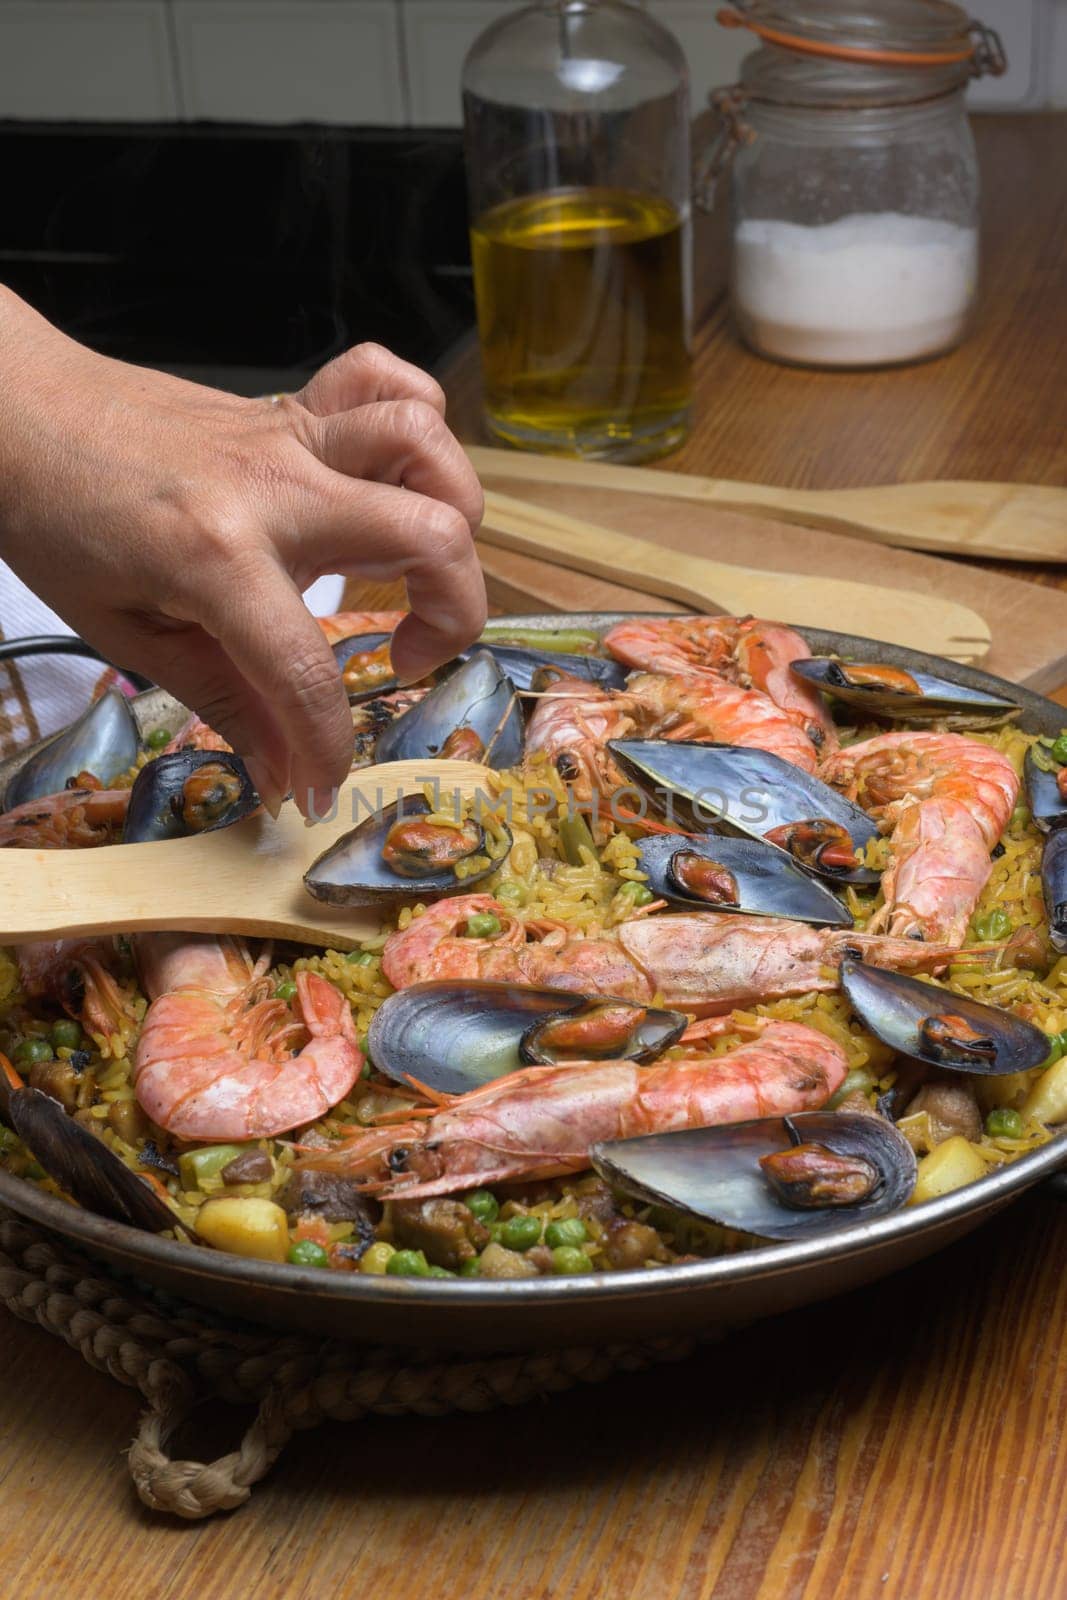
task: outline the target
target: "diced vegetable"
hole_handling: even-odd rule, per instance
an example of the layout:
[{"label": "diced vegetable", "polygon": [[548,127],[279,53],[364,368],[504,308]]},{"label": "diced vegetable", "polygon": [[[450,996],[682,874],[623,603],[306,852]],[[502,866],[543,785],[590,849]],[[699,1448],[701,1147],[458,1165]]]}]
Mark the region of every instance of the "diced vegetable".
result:
[{"label": "diced vegetable", "polygon": [[926,1201],[960,1188],[984,1176],[987,1170],[986,1164],[968,1140],[961,1135],[956,1135],[939,1144],[919,1162],[917,1179],[913,1197],[914,1202]]},{"label": "diced vegetable", "polygon": [[646,885],[635,880],[629,880],[623,884],[619,892],[622,897],[630,899],[637,908],[651,903],[654,898],[652,891]]},{"label": "diced vegetable", "polygon": [[184,1188],[189,1191],[199,1188],[205,1179],[218,1175],[226,1165],[240,1155],[246,1147],[235,1144],[223,1144],[215,1146],[204,1146],[182,1153],[178,1159],[180,1179]]},{"label": "diced vegetable", "polygon": [[589,852],[596,858],[597,854],[594,839],[585,818],[579,813],[561,818],[559,825],[559,839],[565,860],[571,865],[580,866],[584,863],[583,849]]},{"label": "diced vegetable", "polygon": [[395,1253],[394,1246],[384,1241],[378,1241],[368,1247],[360,1259],[359,1270],[363,1273],[374,1275],[384,1275],[387,1270],[388,1262]]},{"label": "diced vegetable", "polygon": [[520,907],[527,901],[527,891],[525,886],[516,880],[509,879],[499,884],[494,894],[500,902],[506,905]]},{"label": "diced vegetable", "polygon": [[367,967],[374,964],[377,958],[372,952],[366,951],[352,951],[347,954],[346,959],[348,963],[358,966]]},{"label": "diced vegetable", "polygon": [[847,1074],[839,1088],[827,1103],[828,1109],[835,1109],[846,1097],[858,1091],[868,1095],[874,1084],[874,1080],[869,1072],[864,1068],[853,1068]]},{"label": "diced vegetable", "polygon": [[198,1233],[215,1248],[244,1256],[281,1263],[286,1260],[289,1250],[288,1220],[283,1209],[272,1201],[262,1198],[235,1196],[209,1199],[200,1209],[196,1224]]},{"label": "diced vegetable", "polygon": [[459,1269],[459,1275],[463,1277],[472,1277],[481,1275],[481,1264],[479,1256],[472,1256],[462,1262]]},{"label": "diced vegetable", "polygon": [[1052,1125],[1067,1121],[1067,1060],[1060,1058],[1046,1070],[1034,1085],[1022,1109],[1024,1119],[1031,1118],[1041,1123]]},{"label": "diced vegetable", "polygon": [[980,941],[984,942],[1000,940],[1009,936],[1012,930],[1011,918],[1002,908],[997,907],[984,916],[976,919],[974,925],[976,937]]}]

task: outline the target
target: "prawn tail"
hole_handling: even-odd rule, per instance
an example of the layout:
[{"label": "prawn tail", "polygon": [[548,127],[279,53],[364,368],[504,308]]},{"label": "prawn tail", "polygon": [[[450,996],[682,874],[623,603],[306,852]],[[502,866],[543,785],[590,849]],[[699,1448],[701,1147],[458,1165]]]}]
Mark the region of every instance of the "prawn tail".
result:
[{"label": "prawn tail", "polygon": [[338,1173],[365,1182],[369,1189],[388,1181],[388,1156],[395,1150],[423,1144],[424,1128],[414,1120],[379,1128],[359,1129],[337,1141],[328,1149],[296,1144],[297,1155],[296,1169],[310,1169]]}]

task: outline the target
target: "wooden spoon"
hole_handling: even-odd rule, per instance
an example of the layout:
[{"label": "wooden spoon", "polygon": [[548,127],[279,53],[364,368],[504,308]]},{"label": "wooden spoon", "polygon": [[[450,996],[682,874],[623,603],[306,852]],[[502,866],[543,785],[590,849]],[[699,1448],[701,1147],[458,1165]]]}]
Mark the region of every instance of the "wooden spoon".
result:
[{"label": "wooden spoon", "polygon": [[335,816],[309,827],[291,801],[284,804],[276,823],[264,812],[227,828],[189,838],[82,850],[0,849],[0,904],[4,905],[3,940],[9,944],[44,938],[164,930],[233,933],[275,937],[345,949],[379,932],[382,919],[373,908],[340,908],[313,900],[301,881],[312,861],[370,813],[436,780],[444,797],[488,791],[489,771],[474,763],[439,760],[387,764],[353,774],[340,789]]},{"label": "wooden spoon", "polygon": [[480,536],[483,543],[550,560],[566,568],[625,583],[698,608],[738,615],[751,614],[797,624],[874,636],[886,642],[935,653],[957,661],[974,661],[987,653],[992,639],[986,622],[972,609],[932,594],[878,587],[846,579],[757,570],[695,557],[494,492],[487,492],[485,517]]},{"label": "wooden spoon", "polygon": [[920,482],[855,489],[809,490],[759,485],[649,469],[537,456],[516,452],[476,447],[467,451],[481,477],[626,491],[713,504],[719,508],[829,529],[890,545],[939,553],[1024,561],[1067,562],[1067,488],[971,481]]}]

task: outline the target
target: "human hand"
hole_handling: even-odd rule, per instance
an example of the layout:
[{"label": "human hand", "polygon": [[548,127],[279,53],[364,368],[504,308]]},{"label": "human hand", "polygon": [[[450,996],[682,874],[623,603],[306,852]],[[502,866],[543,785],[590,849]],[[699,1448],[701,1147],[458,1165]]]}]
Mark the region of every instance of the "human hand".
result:
[{"label": "human hand", "polygon": [[295,396],[248,400],[99,356],[67,338],[6,290],[0,289],[0,552],[22,579],[110,660],[150,676],[194,709],[245,756],[260,794],[273,810],[291,786],[304,813],[321,812],[352,760],[351,716],[332,654],[300,591],[328,571],[406,583],[411,612],[393,636],[393,661],[400,679],[412,682],[477,638],[486,616],[484,584],[472,541],[483,510],[480,487],[470,463],[444,422],[444,396],[431,377],[375,346],[358,346],[325,367]]}]

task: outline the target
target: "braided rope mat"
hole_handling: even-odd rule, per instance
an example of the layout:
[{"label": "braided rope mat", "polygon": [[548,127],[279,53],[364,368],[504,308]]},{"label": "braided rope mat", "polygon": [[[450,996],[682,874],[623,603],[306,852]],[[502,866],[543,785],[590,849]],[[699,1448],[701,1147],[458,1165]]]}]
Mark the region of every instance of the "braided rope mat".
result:
[{"label": "braided rope mat", "polygon": [[[78,1351],[91,1366],[140,1391],[147,1404],[127,1458],[136,1493],[147,1507],[193,1520],[241,1506],[274,1463],[295,1431],[314,1427],[324,1420],[355,1421],[369,1414],[439,1416],[453,1411],[478,1412],[519,1404],[689,1356],[698,1342],[691,1337],[470,1359],[428,1351],[394,1352],[386,1349],[225,1326],[192,1306],[158,1300],[150,1292],[101,1275],[103,1269],[64,1242],[0,1210],[0,1299],[15,1316],[37,1324]],[[235,1405],[258,1404],[257,1414],[234,1451],[208,1463],[172,1459],[166,1445],[195,1404],[210,1397]]]}]

